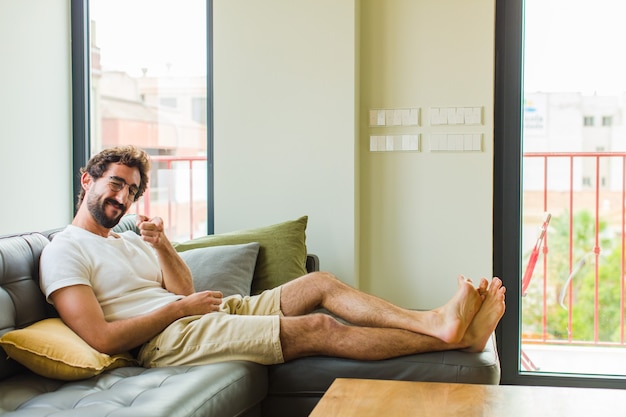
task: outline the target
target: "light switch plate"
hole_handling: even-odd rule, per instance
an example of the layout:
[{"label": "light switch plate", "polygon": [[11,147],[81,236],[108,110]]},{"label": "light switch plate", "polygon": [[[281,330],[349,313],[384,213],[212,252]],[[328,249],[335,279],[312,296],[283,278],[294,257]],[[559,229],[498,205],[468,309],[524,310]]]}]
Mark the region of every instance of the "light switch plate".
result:
[{"label": "light switch plate", "polygon": [[434,134],[430,135],[429,146],[429,150],[432,152],[482,152],[482,134],[448,134],[442,133],[440,134]]}]

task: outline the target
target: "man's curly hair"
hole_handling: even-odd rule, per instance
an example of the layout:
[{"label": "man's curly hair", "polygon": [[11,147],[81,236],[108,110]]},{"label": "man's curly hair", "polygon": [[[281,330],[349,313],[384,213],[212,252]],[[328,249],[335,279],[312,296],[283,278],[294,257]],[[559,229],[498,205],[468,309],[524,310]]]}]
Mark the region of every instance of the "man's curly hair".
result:
[{"label": "man's curly hair", "polygon": [[[134,199],[136,201],[142,196],[146,189],[149,180],[150,162],[149,155],[142,149],[133,145],[119,146],[105,149],[90,158],[86,166],[80,169],[80,175],[86,172],[95,180],[101,178],[111,163],[118,163],[130,167],[138,167],[141,179],[138,187],[138,191]],[[85,190],[81,188],[76,207],[79,208],[85,196]]]}]

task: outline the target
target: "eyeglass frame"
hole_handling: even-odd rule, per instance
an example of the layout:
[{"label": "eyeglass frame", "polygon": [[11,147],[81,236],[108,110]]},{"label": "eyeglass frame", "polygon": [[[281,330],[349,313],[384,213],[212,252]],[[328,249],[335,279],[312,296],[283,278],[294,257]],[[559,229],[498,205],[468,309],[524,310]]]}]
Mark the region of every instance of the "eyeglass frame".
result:
[{"label": "eyeglass frame", "polygon": [[110,176],[106,179],[108,179],[108,185],[111,190],[115,192],[118,192],[128,186],[128,196],[130,200],[137,201],[140,196],[138,195],[139,191],[139,187],[133,184],[129,184],[122,178],[115,176]]}]

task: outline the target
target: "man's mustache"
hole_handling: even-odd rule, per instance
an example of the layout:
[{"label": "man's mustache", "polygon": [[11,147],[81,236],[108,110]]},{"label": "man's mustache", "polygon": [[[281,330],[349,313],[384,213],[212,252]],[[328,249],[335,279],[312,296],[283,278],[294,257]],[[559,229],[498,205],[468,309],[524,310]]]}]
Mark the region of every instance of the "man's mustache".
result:
[{"label": "man's mustache", "polygon": [[115,200],[111,199],[107,199],[105,202],[112,205],[117,208],[121,210],[121,211],[125,211],[126,210],[126,206],[124,204],[120,203]]}]

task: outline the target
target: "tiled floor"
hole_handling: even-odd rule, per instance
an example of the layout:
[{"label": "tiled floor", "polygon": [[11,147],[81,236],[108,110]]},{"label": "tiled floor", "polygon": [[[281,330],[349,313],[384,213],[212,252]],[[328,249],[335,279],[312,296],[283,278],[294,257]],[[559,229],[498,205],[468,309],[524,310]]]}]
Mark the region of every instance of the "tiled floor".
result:
[{"label": "tiled floor", "polygon": [[626,348],[622,347],[590,347],[562,345],[542,345],[528,344],[523,346],[523,350],[528,357],[534,364],[538,368],[536,372],[557,373],[589,374],[596,375],[617,375],[626,376]]}]

